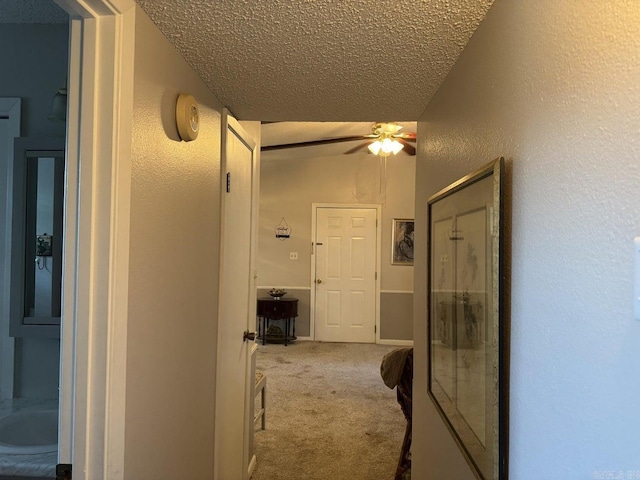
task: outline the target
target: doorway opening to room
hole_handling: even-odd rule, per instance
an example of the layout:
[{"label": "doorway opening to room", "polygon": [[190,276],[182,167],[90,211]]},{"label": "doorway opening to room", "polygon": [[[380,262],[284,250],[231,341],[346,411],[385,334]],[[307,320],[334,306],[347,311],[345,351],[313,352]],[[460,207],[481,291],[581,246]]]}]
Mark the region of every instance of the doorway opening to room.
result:
[{"label": "doorway opening to room", "polygon": [[[372,154],[367,147],[375,140],[370,122],[272,122],[262,124],[260,183],[260,202],[257,277],[258,297],[267,297],[270,289],[281,289],[287,292],[284,298],[298,298],[295,334],[298,340],[348,341],[371,342],[394,345],[411,345],[413,337],[412,325],[413,307],[413,261],[396,262],[393,256],[394,226],[401,220],[413,224],[414,210],[415,149],[412,144],[415,139],[416,122],[398,124],[407,135],[407,146],[397,153],[384,156]],[[323,336],[317,327],[323,323],[336,326],[340,319],[330,318],[328,307],[338,314],[349,308],[337,300],[342,294],[332,290],[322,275],[316,275],[316,251],[324,255],[328,251],[324,241],[316,239],[316,207],[377,208],[376,253],[367,265],[377,284],[366,308],[356,310],[359,315],[368,309],[375,319],[370,325],[369,337],[349,339],[348,335]],[[362,306],[366,304],[367,294],[358,294]]]},{"label": "doorway opening to room", "polygon": [[63,225],[67,80],[69,60],[69,15],[51,1],[41,1],[35,10],[19,2],[11,2],[3,8],[3,20],[0,26],[0,42],[4,47],[0,59],[5,68],[0,83],[0,223],[0,306],[0,475],[33,476],[33,472],[54,472],[58,451],[66,445],[58,441],[60,402],[60,339],[62,299]]},{"label": "doorway opening to room", "polygon": [[[414,218],[415,156],[405,152],[387,158],[368,153],[365,141],[352,130],[351,143],[313,144],[312,138],[335,138],[350,128],[370,132],[371,124],[284,122],[262,125],[257,296],[267,298],[271,289],[286,290],[284,298],[297,298],[296,340],[285,346],[284,342],[260,343],[256,360],[257,368],[266,378],[265,431],[259,416],[255,428],[257,466],[255,480],[270,478],[302,478],[309,468],[333,478],[393,478],[406,424],[394,391],[386,387],[379,372],[383,356],[399,347],[412,345],[413,265],[392,263],[393,220]],[[270,146],[306,141],[310,144],[270,150]],[[273,137],[270,130],[282,130],[284,137]],[[261,395],[256,396],[256,412],[260,411]],[[345,454],[356,461],[346,465],[343,461]],[[365,287],[348,285],[354,278]]]}]

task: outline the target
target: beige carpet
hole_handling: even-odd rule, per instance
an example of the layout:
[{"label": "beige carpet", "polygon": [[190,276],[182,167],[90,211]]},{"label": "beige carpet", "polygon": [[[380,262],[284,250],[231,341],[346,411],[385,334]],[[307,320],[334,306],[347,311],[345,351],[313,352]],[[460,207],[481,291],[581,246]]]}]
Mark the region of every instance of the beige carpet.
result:
[{"label": "beige carpet", "polygon": [[397,347],[379,345],[297,342],[286,347],[280,344],[259,345],[256,366],[267,375],[267,420],[266,430],[255,427],[255,442],[257,465],[252,480],[376,480],[393,479],[403,438],[406,422],[396,399],[396,392],[386,387],[380,376],[380,363],[384,354]]}]

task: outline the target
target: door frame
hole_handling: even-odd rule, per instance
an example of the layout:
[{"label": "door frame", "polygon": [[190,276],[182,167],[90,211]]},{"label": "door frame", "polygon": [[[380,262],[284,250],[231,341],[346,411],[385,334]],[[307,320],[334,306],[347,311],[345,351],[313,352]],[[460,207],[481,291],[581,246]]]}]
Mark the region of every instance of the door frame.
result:
[{"label": "door frame", "polygon": [[0,198],[0,209],[4,215],[4,222],[3,229],[5,237],[0,239],[0,257],[3,261],[0,270],[0,318],[4,318],[6,323],[0,323],[0,399],[13,399],[14,375],[14,364],[15,340],[10,335],[10,309],[9,286],[11,282],[11,243],[5,234],[11,231],[12,215],[13,190],[12,186],[13,180],[14,138],[20,137],[21,105],[21,98],[11,97],[1,97],[0,102],[0,117],[8,121],[8,129],[11,137],[7,145],[0,145],[7,156],[7,162],[5,166],[0,165],[3,170],[0,174],[1,179],[4,173],[6,181],[3,198]]},{"label": "door frame", "polygon": [[310,332],[311,340],[315,340],[316,336],[315,320],[316,314],[316,298],[315,290],[316,268],[315,245],[316,235],[317,209],[322,208],[361,209],[376,209],[376,272],[374,297],[375,305],[375,344],[380,343],[380,296],[381,274],[381,245],[382,237],[381,233],[382,215],[382,205],[378,204],[358,204],[336,203],[312,203],[311,240],[312,246],[311,253],[310,302]]},{"label": "door frame", "polygon": [[131,143],[133,106],[135,19],[136,3],[132,0],[55,0],[70,16],[69,74],[66,151],[63,288],[61,339],[59,447],[59,463],[73,463],[73,478],[106,478],[117,480],[124,479],[124,443],[127,340],[131,171]]}]

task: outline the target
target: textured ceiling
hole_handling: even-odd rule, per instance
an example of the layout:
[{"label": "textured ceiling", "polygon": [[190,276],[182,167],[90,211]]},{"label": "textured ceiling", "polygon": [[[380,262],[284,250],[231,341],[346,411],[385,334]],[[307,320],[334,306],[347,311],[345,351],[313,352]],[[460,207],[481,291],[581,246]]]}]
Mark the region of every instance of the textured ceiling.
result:
[{"label": "textured ceiling", "polygon": [[271,121],[416,121],[422,113],[494,0],[295,0],[137,0],[139,4],[217,96],[239,119]]}]

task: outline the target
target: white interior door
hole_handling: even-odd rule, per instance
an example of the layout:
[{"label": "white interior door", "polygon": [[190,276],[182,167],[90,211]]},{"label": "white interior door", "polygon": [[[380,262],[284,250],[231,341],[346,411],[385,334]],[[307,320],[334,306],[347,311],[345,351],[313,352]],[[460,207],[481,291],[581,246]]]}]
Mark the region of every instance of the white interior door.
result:
[{"label": "white interior door", "polygon": [[250,325],[255,325],[255,291],[252,278],[254,255],[252,238],[255,167],[255,145],[235,119],[225,114],[223,137],[223,171],[221,285],[220,291],[216,393],[216,447],[215,462],[218,480],[247,480],[249,464],[254,460],[249,457],[249,428],[254,425],[249,419],[250,393],[250,365],[251,343],[243,340],[243,335]]},{"label": "white interior door", "polygon": [[315,327],[316,339],[320,341],[374,343],[376,338],[376,277],[377,255],[377,210],[373,208],[316,208],[315,269]]}]

